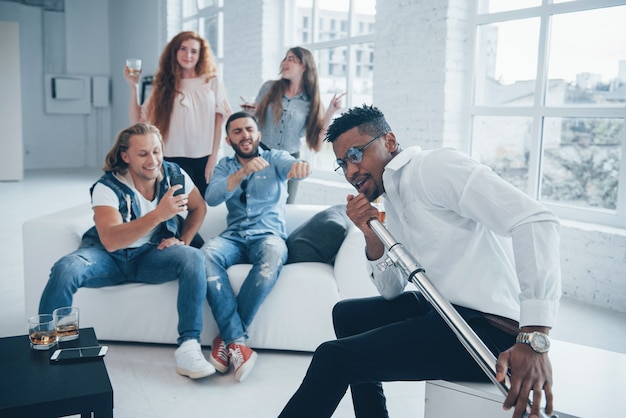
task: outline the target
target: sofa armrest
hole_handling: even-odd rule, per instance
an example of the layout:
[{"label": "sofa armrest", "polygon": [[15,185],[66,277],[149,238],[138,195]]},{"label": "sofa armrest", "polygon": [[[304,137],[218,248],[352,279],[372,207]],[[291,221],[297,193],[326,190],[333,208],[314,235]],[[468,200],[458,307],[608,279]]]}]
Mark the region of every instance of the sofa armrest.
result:
[{"label": "sofa armrest", "polygon": [[370,279],[367,268],[367,262],[365,254],[365,240],[361,231],[352,223],[336,257],[334,267],[334,273],[341,299],[369,297],[379,295],[376,288]]},{"label": "sofa armrest", "polygon": [[25,300],[25,312],[28,317],[34,315],[38,312],[39,299],[48,280],[51,268],[58,259],[78,248],[82,236],[87,229],[94,225],[91,204],[84,204],[26,221],[22,226],[23,238],[24,272]]}]

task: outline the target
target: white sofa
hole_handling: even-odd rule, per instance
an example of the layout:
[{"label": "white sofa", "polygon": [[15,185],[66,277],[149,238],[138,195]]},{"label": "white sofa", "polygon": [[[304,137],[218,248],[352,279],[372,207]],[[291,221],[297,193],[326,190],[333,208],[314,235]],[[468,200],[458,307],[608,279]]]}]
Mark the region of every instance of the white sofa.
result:
[{"label": "white sofa", "polygon": [[[253,348],[305,351],[313,351],[322,342],[334,338],[331,316],[332,306],[341,299],[375,295],[376,291],[367,276],[364,251],[364,240],[360,231],[352,223],[337,256],[334,266],[316,262],[291,263],[284,267],[274,288],[261,307],[249,331],[249,343]],[[73,305],[80,308],[80,327],[94,327],[99,339],[107,341],[124,341],[175,344],[177,337],[177,312],[176,308],[177,282],[173,281],[161,285],[129,284],[98,289],[80,289],[75,295]],[[36,315],[40,296],[49,276],[50,268],[61,257],[77,248],[82,235],[93,223],[91,207],[86,204],[26,221],[23,230],[26,316]],[[226,228],[226,207],[221,205],[217,207],[210,207],[200,232],[205,239],[218,234]],[[286,217],[289,233],[326,206],[314,205],[287,205]],[[208,346],[219,331],[207,303],[204,312],[204,324],[201,340],[203,345]],[[229,269],[229,276],[234,289],[237,293],[251,265],[235,265]]]}]

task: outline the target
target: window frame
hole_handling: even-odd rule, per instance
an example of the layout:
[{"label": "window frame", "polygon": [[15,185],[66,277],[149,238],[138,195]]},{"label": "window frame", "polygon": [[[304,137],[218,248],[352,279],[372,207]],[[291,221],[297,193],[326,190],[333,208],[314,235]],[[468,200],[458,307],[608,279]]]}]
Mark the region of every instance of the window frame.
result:
[{"label": "window frame", "polygon": [[[618,180],[618,192],[615,211],[586,207],[576,207],[556,202],[540,201],[547,207],[555,212],[562,219],[622,228],[626,228],[626,107],[578,106],[549,106],[542,104],[548,84],[548,56],[551,16],[567,13],[593,10],[625,5],[624,1],[612,0],[574,0],[563,3],[553,4],[551,0],[543,0],[540,6],[493,13],[482,13],[475,2],[474,6],[475,10],[470,14],[470,28],[471,68],[466,121],[471,156],[473,137],[473,120],[477,117],[490,117],[515,116],[532,118],[530,150],[528,169],[528,190],[524,191],[534,198],[540,200],[540,188],[542,148],[542,131],[544,119],[552,117],[561,118],[578,117],[623,119],[620,169]],[[475,105],[475,97],[478,73],[478,58],[477,34],[480,26],[484,25],[530,18],[540,18],[537,68],[533,104],[527,107]]]}]

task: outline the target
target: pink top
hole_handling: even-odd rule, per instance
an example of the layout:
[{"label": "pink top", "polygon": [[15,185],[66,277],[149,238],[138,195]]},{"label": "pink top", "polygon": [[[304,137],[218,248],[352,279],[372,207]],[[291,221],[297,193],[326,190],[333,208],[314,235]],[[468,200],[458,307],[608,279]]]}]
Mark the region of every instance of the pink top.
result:
[{"label": "pink top", "polygon": [[[224,123],[232,112],[227,97],[226,89],[217,77],[212,77],[207,83],[205,77],[182,79],[180,87],[182,94],[178,95],[174,102],[168,135],[164,136],[164,157],[176,157],[199,158],[212,154],[215,137],[215,117],[217,113],[222,114]],[[141,120],[147,120],[146,114],[150,96],[141,107]]]}]

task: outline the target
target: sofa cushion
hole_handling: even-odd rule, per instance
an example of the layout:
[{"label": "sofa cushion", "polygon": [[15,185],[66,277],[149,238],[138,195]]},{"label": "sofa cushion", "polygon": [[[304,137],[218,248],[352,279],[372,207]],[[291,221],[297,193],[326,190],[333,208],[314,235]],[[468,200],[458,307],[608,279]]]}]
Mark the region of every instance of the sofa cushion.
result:
[{"label": "sofa cushion", "polygon": [[318,213],[291,233],[287,239],[288,257],[286,264],[301,262],[320,262],[333,264],[336,255],[346,235],[350,221],[346,213],[345,205],[335,205]]}]

